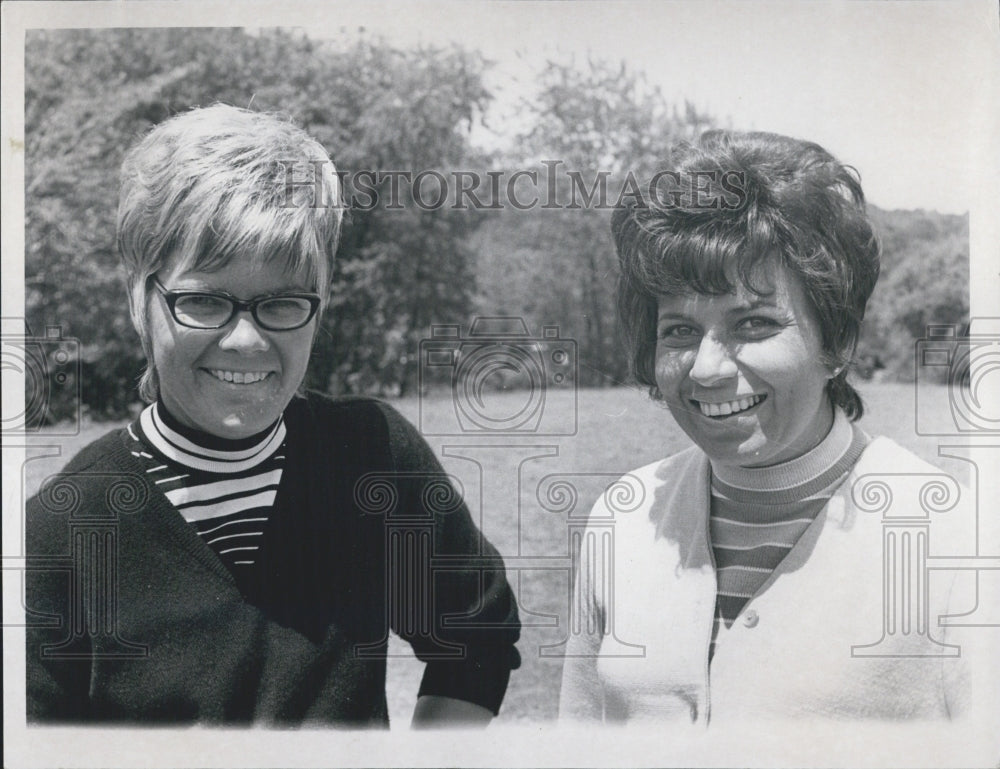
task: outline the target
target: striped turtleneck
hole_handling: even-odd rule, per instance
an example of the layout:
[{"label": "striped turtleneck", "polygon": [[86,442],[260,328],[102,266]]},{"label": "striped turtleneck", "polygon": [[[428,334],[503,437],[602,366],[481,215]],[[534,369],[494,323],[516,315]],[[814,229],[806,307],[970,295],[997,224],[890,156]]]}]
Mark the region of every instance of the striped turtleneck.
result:
[{"label": "striped turtleneck", "polygon": [[763,588],[774,571],[820,512],[864,450],[868,437],[837,410],[832,428],[822,442],[804,455],[781,464],[760,468],[712,466],[710,521],[710,534],[717,575],[717,598],[709,660],[713,657],[721,623],[729,628],[747,603]]},{"label": "striped turtleneck", "polygon": [[158,401],[144,410],[127,429],[134,442],[131,452],[146,464],[146,474],[230,570],[241,588],[247,583],[258,560],[264,529],[272,509],[284,467],[285,424],[282,418],[262,432],[244,439],[228,440],[195,431],[182,425]]}]

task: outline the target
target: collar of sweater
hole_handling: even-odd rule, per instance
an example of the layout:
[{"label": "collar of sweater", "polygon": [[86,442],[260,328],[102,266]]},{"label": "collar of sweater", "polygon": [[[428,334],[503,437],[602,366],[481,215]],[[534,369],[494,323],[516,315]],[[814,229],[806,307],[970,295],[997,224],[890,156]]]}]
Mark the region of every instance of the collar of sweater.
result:
[{"label": "collar of sweater", "polygon": [[256,467],[274,455],[285,440],[286,430],[283,417],[278,419],[273,425],[260,433],[245,439],[230,441],[194,431],[179,424],[158,401],[146,408],[135,422],[136,433],[147,445],[168,460],[188,468],[217,473],[238,473]]},{"label": "collar of sweater", "polygon": [[712,465],[712,475],[730,487],[758,492],[772,492],[787,491],[805,486],[813,486],[815,480],[832,471],[838,477],[849,470],[865,441],[865,435],[850,422],[842,410],[836,408],[833,425],[826,437],[815,447],[804,455],[783,463],[766,467],[752,468]]}]

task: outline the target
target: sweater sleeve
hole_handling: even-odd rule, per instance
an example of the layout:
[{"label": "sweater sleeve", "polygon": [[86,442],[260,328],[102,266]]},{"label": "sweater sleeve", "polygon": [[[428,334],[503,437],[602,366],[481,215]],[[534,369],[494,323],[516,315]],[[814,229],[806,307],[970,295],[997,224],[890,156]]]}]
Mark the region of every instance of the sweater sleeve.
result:
[{"label": "sweater sleeve", "polygon": [[418,695],[444,696],[471,702],[497,713],[507,688],[510,672],[521,664],[515,645],[520,633],[517,605],[499,553],[476,527],[463,500],[452,487],[434,453],[415,428],[387,404],[379,404],[386,418],[402,516],[429,524],[429,549],[420,551],[415,568],[428,583],[429,604],[421,606],[419,579],[414,580],[414,567],[393,569],[398,576],[390,588],[400,598],[401,610],[390,613],[392,630],[409,642],[419,658],[427,663]]}]

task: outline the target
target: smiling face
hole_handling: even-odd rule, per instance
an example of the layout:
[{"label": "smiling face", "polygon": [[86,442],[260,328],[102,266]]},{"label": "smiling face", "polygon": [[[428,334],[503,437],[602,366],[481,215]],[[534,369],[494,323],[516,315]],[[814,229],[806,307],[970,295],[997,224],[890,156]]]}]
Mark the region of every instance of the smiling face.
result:
[{"label": "smiling face", "polygon": [[[159,382],[159,394],[169,412],[183,424],[214,436],[231,439],[245,438],[265,429],[277,420],[299,387],[305,375],[316,323],[315,317],[302,328],[289,331],[269,331],[259,327],[248,312],[240,312],[224,327],[214,330],[188,328],[173,321],[164,298],[155,289],[148,294],[148,329]],[[224,291],[244,300],[272,293],[313,291],[302,277],[291,276],[275,263],[249,267],[235,261],[214,272],[176,272],[176,260],[172,260],[157,275],[166,289]]]},{"label": "smiling face", "polygon": [[832,427],[833,412],[824,387],[833,374],[823,362],[820,328],[796,278],[771,260],[767,262],[772,292],[759,297],[736,280],[736,293],[717,296],[690,294],[663,296],[658,302],[655,380],[678,425],[713,461],[722,465],[748,467],[772,465],[801,456],[819,443]]}]

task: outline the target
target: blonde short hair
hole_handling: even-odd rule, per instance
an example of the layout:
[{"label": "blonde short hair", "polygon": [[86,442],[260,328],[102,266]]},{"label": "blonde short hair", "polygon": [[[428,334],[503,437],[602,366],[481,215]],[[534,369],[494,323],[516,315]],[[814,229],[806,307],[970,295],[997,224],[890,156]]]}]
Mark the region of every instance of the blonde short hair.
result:
[{"label": "blonde short hair", "polygon": [[326,304],[342,219],[341,186],[337,172],[324,147],[285,117],[219,104],[182,113],[157,126],[126,154],[122,167],[117,222],[117,241],[126,276],[132,321],[141,339],[148,365],[139,384],[140,395],[148,402],[157,399],[158,383],[147,325],[147,310],[150,278],[172,258],[179,258],[179,270],[213,271],[240,259],[250,265],[278,263],[291,273],[304,275]]}]

